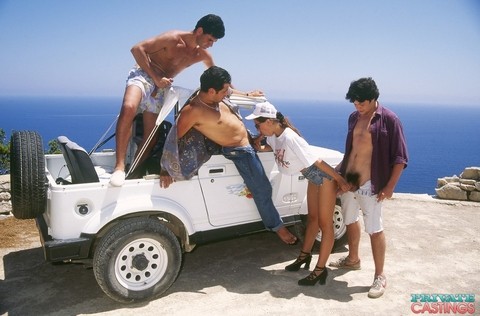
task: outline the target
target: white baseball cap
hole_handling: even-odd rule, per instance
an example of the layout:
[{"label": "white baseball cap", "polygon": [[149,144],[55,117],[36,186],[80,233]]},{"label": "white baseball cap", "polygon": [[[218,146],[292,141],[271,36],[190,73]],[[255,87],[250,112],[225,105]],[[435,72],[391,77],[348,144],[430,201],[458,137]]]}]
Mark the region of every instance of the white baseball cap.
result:
[{"label": "white baseball cap", "polygon": [[256,104],[255,108],[252,114],[249,115],[244,118],[250,121],[259,117],[270,118],[276,118],[277,111],[275,107],[270,103],[267,101],[264,102]]}]

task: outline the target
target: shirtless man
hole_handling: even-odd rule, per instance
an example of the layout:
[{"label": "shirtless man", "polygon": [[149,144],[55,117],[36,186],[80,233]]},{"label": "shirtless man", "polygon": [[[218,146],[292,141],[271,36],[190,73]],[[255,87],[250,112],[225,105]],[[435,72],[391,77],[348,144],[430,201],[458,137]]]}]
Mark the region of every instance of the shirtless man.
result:
[{"label": "shirtless man", "polygon": [[[281,240],[288,244],[296,244],[297,238],[284,226],[279,214],[272,201],[272,187],[260,161],[255,151],[249,142],[247,130],[240,117],[228,106],[222,101],[231,91],[231,77],[227,71],[217,66],[213,66],[206,70],[200,78],[200,90],[197,96],[182,109],[177,120],[177,137],[181,139],[192,127],[214,142],[222,146],[222,155],[234,162],[247,187],[252,193],[254,201],[266,228],[277,233]],[[161,187],[167,187],[171,182],[167,177],[161,176]],[[261,92],[256,91],[247,94],[254,96],[261,95]]]},{"label": "shirtless man", "polygon": [[360,269],[359,246],[361,231],[359,220],[359,209],[363,212],[365,230],[370,236],[372,252],[375,266],[374,281],[367,296],[374,298],[382,296],[386,287],[386,278],[384,272],[384,265],[386,245],[382,217],[382,201],[392,197],[394,189],[402,173],[408,162],[408,154],[402,125],[395,113],[380,105],[378,101],[379,93],[375,81],[371,78],[362,78],[351,83],[346,99],[353,103],[357,109],[349,116],[345,155],[342,162],[338,167],[340,171],[351,184],[354,189],[350,192],[342,194],[341,199],[347,231],[349,250],[348,256],[341,258],[335,262],[331,262],[329,266],[356,270]]},{"label": "shirtless man", "polygon": [[[192,32],[174,30],[163,33],[155,37],[136,44],[131,50],[137,64],[130,72],[128,78],[122,106],[116,128],[116,163],[115,170],[109,182],[115,186],[122,186],[125,179],[125,159],[128,143],[131,137],[133,121],[139,107],[143,114],[143,123],[144,129],[142,142],[139,147],[140,149],[154,128],[157,117],[163,104],[165,95],[173,82],[173,78],[186,68],[196,63],[203,62],[207,68],[214,65],[213,58],[207,51],[218,39],[223,38],[225,31],[223,21],[216,15],[210,14],[200,18]],[[155,136],[146,149],[145,153],[150,153],[156,142]]]}]

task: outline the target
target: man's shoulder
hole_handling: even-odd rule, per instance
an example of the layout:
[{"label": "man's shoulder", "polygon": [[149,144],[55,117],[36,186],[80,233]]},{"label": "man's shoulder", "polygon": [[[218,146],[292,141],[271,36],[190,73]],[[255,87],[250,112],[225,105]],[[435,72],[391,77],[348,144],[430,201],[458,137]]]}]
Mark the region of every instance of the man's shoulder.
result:
[{"label": "man's shoulder", "polygon": [[190,103],[185,105],[180,109],[179,114],[179,120],[180,118],[183,120],[188,118],[189,117],[194,116],[197,109],[197,107],[191,105],[193,104]]},{"label": "man's shoulder", "polygon": [[179,30],[167,30],[151,38],[150,39],[150,40],[155,41],[178,41],[188,34],[188,32]]},{"label": "man's shoulder", "polygon": [[381,116],[382,116],[389,119],[393,119],[397,120],[398,119],[398,115],[392,110],[382,105],[379,105],[380,112]]},{"label": "man's shoulder", "polygon": [[350,124],[356,122],[358,119],[359,115],[360,115],[358,111],[353,111],[349,116],[348,120]]},{"label": "man's shoulder", "polygon": [[382,104],[383,103],[378,102],[377,111],[376,109],[377,113],[383,114],[381,113],[383,113],[388,115],[392,113],[394,113],[391,109]]}]

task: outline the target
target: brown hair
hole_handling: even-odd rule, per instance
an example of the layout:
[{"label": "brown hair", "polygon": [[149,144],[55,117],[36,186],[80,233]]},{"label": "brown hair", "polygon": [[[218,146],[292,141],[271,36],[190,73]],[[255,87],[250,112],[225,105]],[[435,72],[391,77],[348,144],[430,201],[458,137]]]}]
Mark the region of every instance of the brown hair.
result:
[{"label": "brown hair", "polygon": [[[300,134],[299,130],[292,125],[288,118],[285,117],[281,112],[277,111],[276,118],[275,120],[278,121],[280,124],[282,128],[287,128],[287,127],[291,129],[301,137],[304,137]],[[265,122],[266,120],[270,119],[274,120],[275,119],[263,117],[259,117],[255,119],[261,123]]]}]

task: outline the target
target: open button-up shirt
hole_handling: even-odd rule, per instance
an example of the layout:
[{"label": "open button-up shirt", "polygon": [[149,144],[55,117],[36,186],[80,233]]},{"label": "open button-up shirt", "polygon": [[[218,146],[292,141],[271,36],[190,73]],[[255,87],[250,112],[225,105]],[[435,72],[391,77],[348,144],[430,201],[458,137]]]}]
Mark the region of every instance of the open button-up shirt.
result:
[{"label": "open button-up shirt", "polygon": [[[395,164],[403,164],[406,169],[408,162],[408,152],[401,122],[396,114],[390,110],[378,104],[376,112],[371,121],[370,130],[373,148],[371,166],[371,173],[372,193],[376,194],[385,187],[389,180],[391,175],[392,169]],[[340,170],[341,175],[345,175],[349,157],[351,153],[353,141],[353,132],[360,115],[357,110],[350,115],[348,122],[348,132],[346,140],[345,155]]]}]

